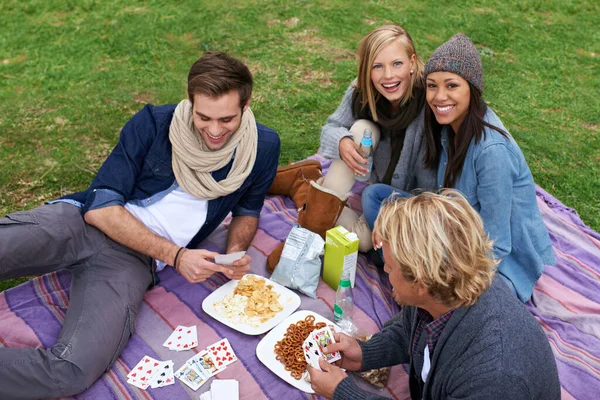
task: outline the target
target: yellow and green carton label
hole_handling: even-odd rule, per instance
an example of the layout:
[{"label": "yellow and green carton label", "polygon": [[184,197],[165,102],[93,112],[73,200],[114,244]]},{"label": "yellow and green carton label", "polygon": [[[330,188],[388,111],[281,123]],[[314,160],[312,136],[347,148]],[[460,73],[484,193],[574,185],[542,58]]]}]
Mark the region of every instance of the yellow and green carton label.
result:
[{"label": "yellow and green carton label", "polygon": [[324,281],[336,291],[340,280],[343,269],[347,269],[350,273],[351,286],[354,287],[358,252],[359,240],[355,233],[350,232],[340,225],[327,231],[325,247],[324,264],[322,276]]}]

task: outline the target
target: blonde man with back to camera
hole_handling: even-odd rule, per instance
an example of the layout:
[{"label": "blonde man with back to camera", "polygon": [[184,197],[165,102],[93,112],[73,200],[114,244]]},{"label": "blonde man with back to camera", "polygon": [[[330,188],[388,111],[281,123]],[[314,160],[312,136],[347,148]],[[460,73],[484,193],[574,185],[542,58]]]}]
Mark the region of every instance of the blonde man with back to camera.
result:
[{"label": "blonde man with back to camera", "polygon": [[329,346],[328,352],[341,351],[343,356],[336,366],[321,362],[322,372],[309,367],[313,390],[327,398],[340,399],[378,399],[383,397],[363,392],[341,368],[351,371],[366,370],[405,363],[410,365],[409,380],[411,399],[560,399],[560,388],[556,365],[549,343],[538,323],[496,273],[497,261],[491,257],[493,244],[484,231],[482,220],[458,191],[447,189],[438,194],[424,193],[414,197],[392,199],[383,206],[375,224],[376,247],[382,246],[385,262],[385,271],[389,274],[394,300],[403,307],[390,325],[364,343],[343,334],[335,334],[338,343]]}]

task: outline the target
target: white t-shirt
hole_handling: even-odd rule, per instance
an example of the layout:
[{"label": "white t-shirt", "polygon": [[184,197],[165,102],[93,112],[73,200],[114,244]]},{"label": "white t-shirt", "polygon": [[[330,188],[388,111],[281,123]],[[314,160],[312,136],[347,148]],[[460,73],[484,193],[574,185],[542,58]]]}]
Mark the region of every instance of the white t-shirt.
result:
[{"label": "white t-shirt", "polygon": [[421,373],[421,377],[424,383],[425,382],[426,382],[431,365],[430,364],[430,355],[428,345],[426,344],[424,351],[424,357],[423,368]]},{"label": "white t-shirt", "polygon": [[[139,206],[128,203],[125,204],[125,208],[130,212],[148,228],[156,234],[167,239],[180,246],[186,246],[200,229],[206,221],[208,205],[208,201],[199,199],[187,193],[179,186],[157,202],[146,207]],[[166,264],[157,259],[157,271],[163,270]]]}]

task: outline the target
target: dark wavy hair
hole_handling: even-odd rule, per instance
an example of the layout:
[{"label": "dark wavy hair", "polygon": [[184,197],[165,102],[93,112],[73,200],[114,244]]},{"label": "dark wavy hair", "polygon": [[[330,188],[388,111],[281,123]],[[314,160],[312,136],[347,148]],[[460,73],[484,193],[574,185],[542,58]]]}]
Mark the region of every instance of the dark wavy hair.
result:
[{"label": "dark wavy hair", "polygon": [[[472,139],[477,143],[486,137],[484,126],[498,131],[505,137],[509,137],[508,133],[500,128],[488,123],[483,119],[488,107],[483,99],[480,91],[469,82],[468,82],[470,90],[470,104],[466,115],[456,134],[451,127],[449,130],[448,158],[443,187],[448,188],[452,188],[461,173],[468,148]],[[424,123],[424,133],[426,146],[425,159],[425,167],[430,169],[437,170],[442,150],[441,145],[441,134],[442,126],[438,123],[430,106],[427,106],[425,110]]]},{"label": "dark wavy hair", "polygon": [[230,56],[226,53],[222,52],[207,52],[195,62],[190,69],[188,76],[188,97],[191,103],[194,104],[194,95],[199,94],[208,96],[213,98],[217,98],[233,90],[237,90],[240,98],[240,107],[243,107],[251,97],[253,84],[253,77],[247,66],[239,60]]}]

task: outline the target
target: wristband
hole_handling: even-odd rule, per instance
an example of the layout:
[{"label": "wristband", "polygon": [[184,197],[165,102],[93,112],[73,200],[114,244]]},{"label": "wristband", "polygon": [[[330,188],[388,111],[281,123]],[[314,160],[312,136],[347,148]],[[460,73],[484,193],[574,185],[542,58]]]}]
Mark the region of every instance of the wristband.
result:
[{"label": "wristband", "polygon": [[175,270],[179,272],[178,269],[178,264],[177,264],[180,254],[182,254],[186,248],[184,247],[180,247],[177,252],[174,258],[173,266],[175,269]]}]

